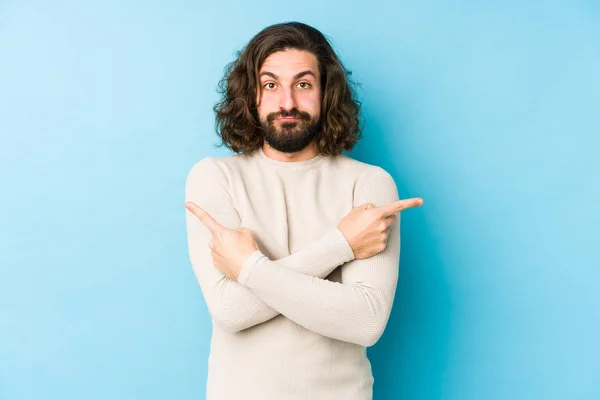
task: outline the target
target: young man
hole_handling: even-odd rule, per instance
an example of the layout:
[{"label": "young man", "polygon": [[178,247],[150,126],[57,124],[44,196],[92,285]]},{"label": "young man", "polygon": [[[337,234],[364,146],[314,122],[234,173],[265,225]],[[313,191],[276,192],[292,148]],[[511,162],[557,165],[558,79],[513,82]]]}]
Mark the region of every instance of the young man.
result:
[{"label": "young man", "polygon": [[379,339],[389,318],[397,282],[400,251],[400,210],[422,205],[421,198],[399,200],[396,185],[390,174],[380,167],[363,163],[341,154],[359,141],[359,108],[346,71],[324,36],[317,30],[300,22],[270,25],[255,36],[229,66],[221,85],[223,100],[216,105],[217,130],[224,144],[238,154],[217,158],[206,157],[194,164],[186,180],[186,218],[190,259],[214,325],[208,366],[207,400],[249,399],[272,400],[294,399],[359,400],[372,398],[373,375],[365,350]]}]

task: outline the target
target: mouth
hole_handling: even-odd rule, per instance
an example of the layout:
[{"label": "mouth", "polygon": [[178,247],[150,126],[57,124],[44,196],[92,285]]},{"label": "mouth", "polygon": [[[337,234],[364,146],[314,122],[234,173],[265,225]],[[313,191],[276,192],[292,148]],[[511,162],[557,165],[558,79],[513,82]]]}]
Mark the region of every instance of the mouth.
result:
[{"label": "mouth", "polygon": [[278,121],[297,121],[298,119],[299,118],[291,117],[280,117],[275,119]]}]

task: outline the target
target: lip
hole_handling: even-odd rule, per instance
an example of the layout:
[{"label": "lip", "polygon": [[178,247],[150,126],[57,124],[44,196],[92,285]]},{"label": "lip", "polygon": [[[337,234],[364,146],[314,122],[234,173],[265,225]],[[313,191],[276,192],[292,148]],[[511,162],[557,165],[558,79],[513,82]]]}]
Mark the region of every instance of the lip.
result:
[{"label": "lip", "polygon": [[280,118],[276,118],[276,120],[285,121],[294,121],[298,119],[294,117],[278,117]]}]

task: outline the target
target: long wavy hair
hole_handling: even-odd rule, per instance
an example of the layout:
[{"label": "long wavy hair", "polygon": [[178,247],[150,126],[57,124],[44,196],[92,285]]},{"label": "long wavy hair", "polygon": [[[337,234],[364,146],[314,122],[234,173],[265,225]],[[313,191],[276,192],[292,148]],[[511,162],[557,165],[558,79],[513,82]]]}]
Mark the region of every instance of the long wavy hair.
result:
[{"label": "long wavy hair", "polygon": [[321,32],[311,26],[298,22],[288,22],[268,26],[254,36],[244,48],[237,52],[237,58],[226,66],[224,77],[219,81],[218,88],[221,99],[213,106],[216,117],[215,129],[223,142],[216,147],[225,146],[237,153],[248,154],[262,146],[266,134],[259,121],[256,100],[259,81],[259,70],[266,58],[272,53],[288,49],[304,50],[314,54],[318,62],[321,79],[322,94],[320,115],[321,119],[321,130],[315,139],[318,152],[324,155],[338,155],[345,150],[351,150],[361,137],[360,116],[360,108],[361,104],[356,95],[355,84],[350,78],[352,73],[344,67],[329,42]]}]

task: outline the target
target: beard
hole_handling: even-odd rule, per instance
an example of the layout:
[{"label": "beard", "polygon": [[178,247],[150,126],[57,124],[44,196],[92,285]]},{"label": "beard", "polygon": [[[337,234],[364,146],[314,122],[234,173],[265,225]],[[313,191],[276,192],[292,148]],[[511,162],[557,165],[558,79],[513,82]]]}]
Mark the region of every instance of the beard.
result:
[{"label": "beard", "polygon": [[[261,119],[260,123],[265,132],[265,139],[270,146],[278,151],[286,153],[295,153],[307,147],[310,143],[318,134],[321,128],[321,121],[320,117],[312,117],[309,113],[299,111],[295,108],[288,112],[285,111],[267,114],[266,121]],[[298,121],[286,122],[275,122],[275,118],[288,116],[295,117]]]}]

